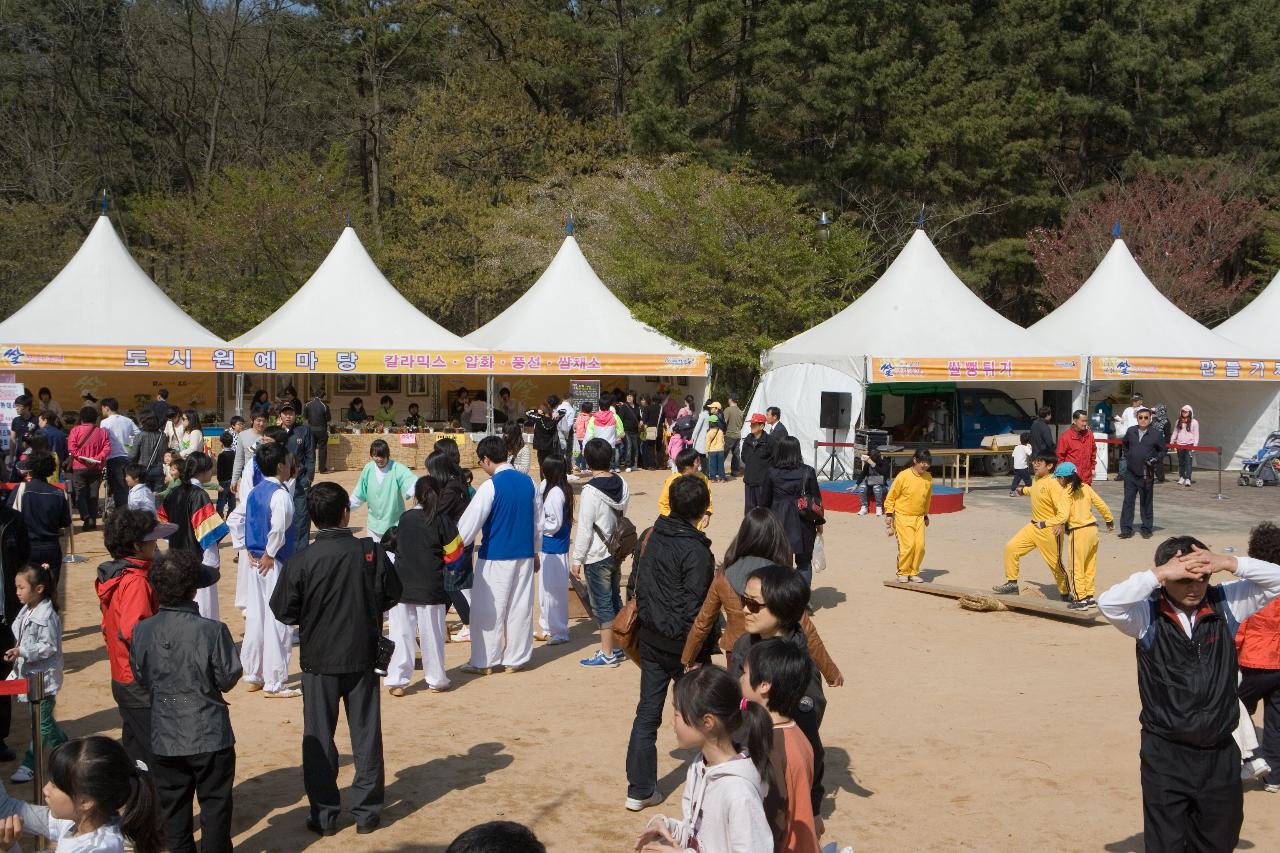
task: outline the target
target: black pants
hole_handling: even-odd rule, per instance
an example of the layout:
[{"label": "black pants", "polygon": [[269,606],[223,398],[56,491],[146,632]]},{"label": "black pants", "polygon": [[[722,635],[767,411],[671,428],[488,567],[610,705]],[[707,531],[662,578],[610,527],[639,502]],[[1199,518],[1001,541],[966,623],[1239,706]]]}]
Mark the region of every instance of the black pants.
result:
[{"label": "black pants", "polygon": [[99,502],[98,493],[103,474],[100,469],[93,469],[83,468],[72,471],[72,482],[76,505],[82,524],[91,524],[96,523],[99,509]]},{"label": "black pants", "polygon": [[310,530],[311,526],[307,501],[308,488],[298,487],[293,499],[294,507],[294,527],[295,543],[294,552],[298,553],[305,549],[309,543]]},{"label": "black pants", "polygon": [[109,458],[106,463],[107,488],[112,500],[114,509],[126,509],[129,488],[125,481],[124,470],[128,460],[125,456]]},{"label": "black pants", "polygon": [[201,842],[199,848],[202,853],[222,853],[231,851],[232,797],[236,758],[233,746],[220,751],[180,757],[156,756],[150,768],[159,801],[164,833],[171,853],[194,853],[197,849],[193,835],[193,797],[198,797],[200,806]]},{"label": "black pants", "polygon": [[47,564],[56,582],[60,581],[63,564],[63,555],[60,542],[56,541],[51,543],[45,542],[31,542],[29,562],[33,564]]},{"label": "black pants", "polygon": [[335,826],[342,805],[336,781],[339,767],[338,754],[334,741],[340,699],[346,712],[356,773],[352,783],[351,811],[358,825],[368,824],[379,819],[383,804],[385,784],[378,677],[371,671],[334,675],[303,673],[304,735],[302,753],[304,784],[310,805],[312,818],[325,828]]},{"label": "black pants", "polygon": [[762,499],[763,486],[757,486],[748,484],[744,484],[744,513],[748,513],[753,509],[759,506],[763,506]]},{"label": "black pants", "polygon": [[[819,815],[821,802],[825,794],[823,779],[825,769],[824,750],[819,731],[825,711],[825,704],[809,705],[807,710],[798,710],[794,718],[798,728],[803,732],[812,747],[813,755],[813,782],[811,788],[811,800],[814,815]],[[807,700],[804,704],[809,704]]]},{"label": "black pants", "polygon": [[740,476],[742,469],[742,461],[740,456],[741,436],[728,436],[726,440],[726,455],[728,463],[728,471],[731,476],[736,477]]},{"label": "black pants", "polygon": [[312,437],[316,455],[314,472],[318,473],[328,473],[327,462],[328,429],[318,430],[312,427],[310,430]]},{"label": "black pants", "polygon": [[461,622],[465,626],[469,626],[470,622],[470,604],[465,595],[463,590],[448,590],[448,594],[451,606],[457,614]]},{"label": "black pants", "polygon": [[[0,699],[0,746],[4,746],[11,730],[12,712],[12,697],[3,695]],[[7,621],[0,619],[0,644],[4,644],[6,650],[16,645],[16,640]],[[4,661],[0,657],[0,680],[6,679],[12,670],[12,663]]]},{"label": "black pants", "polygon": [[1272,768],[1265,780],[1267,784],[1280,784],[1280,669],[1270,670],[1241,667],[1242,679],[1239,689],[1239,697],[1251,715],[1255,712],[1258,702],[1262,701],[1264,706],[1263,735],[1258,752]]},{"label": "black pants", "polygon": [[151,748],[151,707],[134,707],[118,705],[118,709],[122,719],[122,743],[129,758],[135,761],[141,761],[149,767],[153,766],[154,758]]},{"label": "black pants", "polygon": [[1012,473],[1012,478],[1009,491],[1014,492],[1020,485],[1029,487],[1032,483],[1032,473],[1030,468],[1024,469],[1014,469]]},{"label": "black pants", "polygon": [[681,677],[684,669],[679,654],[666,654],[647,646],[642,646],[640,656],[640,692],[627,750],[626,767],[628,782],[628,797],[642,799],[653,795],[657,785],[657,758],[656,739],[661,723],[669,685]]},{"label": "black pants", "polygon": [[1243,791],[1240,773],[1241,759],[1239,748],[1230,736],[1216,748],[1200,749],[1176,743],[1143,731],[1140,752],[1144,823],[1144,844],[1148,853],[1195,851],[1214,853],[1233,850],[1238,842],[1243,816]]},{"label": "black pants", "polygon": [[1133,529],[1134,511],[1135,500],[1140,500],[1141,510],[1141,530],[1145,533],[1151,533],[1153,528],[1153,485],[1144,481],[1143,477],[1125,469],[1123,474],[1124,480],[1124,492],[1120,523],[1121,533],[1131,533]]}]

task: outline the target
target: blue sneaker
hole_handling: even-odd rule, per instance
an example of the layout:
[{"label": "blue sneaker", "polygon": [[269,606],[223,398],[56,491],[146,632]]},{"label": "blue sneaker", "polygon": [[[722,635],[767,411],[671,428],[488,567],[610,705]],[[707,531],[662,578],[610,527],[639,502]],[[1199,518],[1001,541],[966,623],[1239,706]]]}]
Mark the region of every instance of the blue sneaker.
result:
[{"label": "blue sneaker", "polygon": [[621,663],[615,656],[606,654],[598,650],[593,657],[580,660],[580,665],[584,667],[601,668],[616,668]]}]

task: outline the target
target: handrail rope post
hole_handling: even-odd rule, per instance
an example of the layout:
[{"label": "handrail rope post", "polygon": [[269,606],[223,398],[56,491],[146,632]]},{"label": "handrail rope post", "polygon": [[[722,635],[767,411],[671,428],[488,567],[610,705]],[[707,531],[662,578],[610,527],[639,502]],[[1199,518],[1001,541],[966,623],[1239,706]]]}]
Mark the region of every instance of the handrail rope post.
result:
[{"label": "handrail rope post", "polygon": [[1215,500],[1228,500],[1229,498],[1222,493],[1222,475],[1223,471],[1222,454],[1222,449],[1220,445],[1217,449],[1217,465],[1218,493],[1212,498]]},{"label": "handrail rope post", "polygon": [[[76,553],[74,538],[74,512],[75,508],[71,495],[72,490],[70,484],[64,489],[64,493],[68,502],[71,515],[73,518],[72,524],[68,528],[68,551],[70,552],[63,557],[63,564],[73,564],[87,561],[87,557]],[[63,583],[58,585],[60,589],[64,587]]]},{"label": "handrail rope post", "polygon": [[42,703],[44,696],[43,673],[35,673],[28,676],[27,695],[31,718],[31,742],[34,795],[33,799],[34,805],[44,805],[45,761],[43,750],[43,736],[41,722]]}]

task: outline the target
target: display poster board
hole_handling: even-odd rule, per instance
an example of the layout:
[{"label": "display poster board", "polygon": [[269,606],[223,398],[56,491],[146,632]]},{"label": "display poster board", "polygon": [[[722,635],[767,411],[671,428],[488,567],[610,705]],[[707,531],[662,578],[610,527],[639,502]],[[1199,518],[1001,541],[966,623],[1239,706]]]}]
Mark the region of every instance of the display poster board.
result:
[{"label": "display poster board", "polygon": [[601,392],[601,381],[597,380],[571,380],[569,384],[569,397],[576,407],[583,402],[589,402],[594,403],[600,400]]},{"label": "display poster board", "polygon": [[9,451],[11,434],[10,425],[16,416],[16,407],[14,403],[17,397],[24,393],[24,386],[20,383],[5,382],[0,384],[0,450]]}]

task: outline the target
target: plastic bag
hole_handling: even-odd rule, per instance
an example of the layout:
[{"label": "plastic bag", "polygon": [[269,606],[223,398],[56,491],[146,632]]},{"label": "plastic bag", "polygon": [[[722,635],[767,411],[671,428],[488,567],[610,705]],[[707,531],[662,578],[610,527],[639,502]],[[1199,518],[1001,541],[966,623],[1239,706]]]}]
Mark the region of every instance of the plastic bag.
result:
[{"label": "plastic bag", "polygon": [[811,561],[811,570],[815,574],[825,571],[827,563],[822,535],[820,531],[815,537],[813,551]]}]

